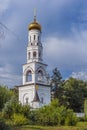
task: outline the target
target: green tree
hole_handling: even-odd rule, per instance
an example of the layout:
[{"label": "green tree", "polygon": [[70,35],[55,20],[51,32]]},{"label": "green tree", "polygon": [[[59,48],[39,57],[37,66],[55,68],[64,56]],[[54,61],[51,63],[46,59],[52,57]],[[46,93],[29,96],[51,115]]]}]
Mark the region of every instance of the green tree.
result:
[{"label": "green tree", "polygon": [[85,99],[84,102],[84,110],[85,116],[87,119],[87,99]]},{"label": "green tree", "polygon": [[[46,126],[47,125],[51,126],[58,125],[63,125],[67,124],[68,126],[68,124],[75,125],[77,122],[76,117],[71,109],[70,112],[65,106],[61,105],[60,104],[58,100],[59,99],[54,99],[56,100],[52,100],[52,102],[48,105],[41,108],[37,110],[32,111],[30,115],[30,118],[29,119],[31,120],[32,124],[38,125],[42,125]],[[67,117],[67,122],[66,120]],[[71,122],[73,121],[74,123]]]},{"label": "green tree", "polygon": [[4,106],[3,110],[2,108],[3,117],[6,118],[11,119],[11,117],[15,114],[13,113],[19,114],[19,113],[23,115],[27,118],[28,117],[30,112],[30,108],[29,105],[24,105],[24,106],[21,104],[19,102],[17,98],[18,97],[13,96],[15,97],[10,98],[12,99],[7,102],[6,103]]},{"label": "green tree", "polygon": [[13,92],[9,89],[7,88],[9,87],[4,86],[0,86],[0,112],[4,106],[5,103],[11,99],[11,98],[14,94],[14,92]]},{"label": "green tree", "polygon": [[87,83],[81,80],[76,79],[72,78],[68,78],[70,79],[66,80],[63,86],[64,90],[63,89],[65,97],[67,97],[66,100],[68,103],[69,101],[69,107],[68,105],[69,108],[74,110],[76,112],[83,112],[84,108],[84,98],[86,98],[87,96]]},{"label": "green tree", "polygon": [[52,85],[51,89],[52,87],[51,91],[52,99],[55,98],[59,97],[58,96],[58,92],[60,92],[62,88],[61,87],[63,83],[62,77],[60,72],[56,67],[53,71],[53,73],[51,77],[51,87]]}]

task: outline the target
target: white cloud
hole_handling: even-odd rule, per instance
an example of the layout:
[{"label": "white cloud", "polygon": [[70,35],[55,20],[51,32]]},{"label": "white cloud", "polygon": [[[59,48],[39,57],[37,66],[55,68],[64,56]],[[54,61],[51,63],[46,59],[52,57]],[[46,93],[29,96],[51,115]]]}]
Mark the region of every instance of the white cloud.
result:
[{"label": "white cloud", "polygon": [[87,72],[86,72],[80,71],[82,72],[72,72],[71,77],[79,79],[86,81],[87,81]]},{"label": "white cloud", "polygon": [[87,39],[86,34],[87,36],[87,31],[83,31],[79,33],[78,32],[74,30],[74,32],[75,36],[71,37],[64,38],[62,37],[63,38],[53,37],[51,36],[45,39],[46,44],[43,44],[44,46],[45,59],[47,60],[51,67],[54,66],[61,66],[61,68],[65,66],[65,68],[72,69],[74,68],[79,69],[77,68],[81,69],[81,67],[85,69],[84,67],[87,66],[87,50],[86,52],[87,44]]}]

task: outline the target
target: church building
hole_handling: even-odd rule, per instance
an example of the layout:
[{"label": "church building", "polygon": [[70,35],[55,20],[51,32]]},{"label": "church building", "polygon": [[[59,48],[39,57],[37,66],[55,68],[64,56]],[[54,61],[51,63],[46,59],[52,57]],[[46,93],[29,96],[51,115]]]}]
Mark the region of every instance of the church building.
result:
[{"label": "church building", "polygon": [[42,29],[41,25],[37,22],[36,17],[36,15],[35,14],[33,22],[29,24],[28,29],[28,37],[27,54],[27,63],[23,65],[23,84],[19,86],[18,85],[19,95],[19,102],[23,104],[21,105],[26,105],[24,104],[31,105],[29,106],[33,109],[39,108],[50,103],[51,99],[51,88],[49,82],[49,78],[46,68],[47,70],[47,63],[46,65],[43,61],[43,47],[41,41],[41,33]]}]

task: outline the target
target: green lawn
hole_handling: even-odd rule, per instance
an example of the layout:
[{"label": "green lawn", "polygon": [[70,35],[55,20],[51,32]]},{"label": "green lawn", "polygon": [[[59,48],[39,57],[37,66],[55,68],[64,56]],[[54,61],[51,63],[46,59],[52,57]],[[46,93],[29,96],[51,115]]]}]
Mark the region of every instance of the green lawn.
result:
[{"label": "green lawn", "polygon": [[56,127],[58,126],[53,127],[49,127],[35,126],[31,126],[27,125],[29,126],[16,127],[11,130],[87,130],[87,122],[80,122],[76,125],[78,126],[73,127],[75,126],[64,126]]}]

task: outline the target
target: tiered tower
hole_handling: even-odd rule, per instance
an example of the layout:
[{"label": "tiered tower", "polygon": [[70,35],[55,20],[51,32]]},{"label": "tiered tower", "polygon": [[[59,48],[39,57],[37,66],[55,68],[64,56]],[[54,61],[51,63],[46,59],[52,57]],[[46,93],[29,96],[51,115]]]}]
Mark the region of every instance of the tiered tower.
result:
[{"label": "tiered tower", "polygon": [[50,103],[51,97],[50,93],[51,89],[49,83],[49,77],[46,70],[47,66],[43,61],[43,47],[41,41],[41,29],[42,31],[41,25],[37,22],[36,18],[36,14],[34,17],[34,21],[33,22],[29,24],[28,29],[28,38],[27,55],[27,63],[23,65],[23,85],[19,86],[19,103],[20,101],[23,105],[28,104],[29,104],[31,108],[39,108],[45,105]]}]

